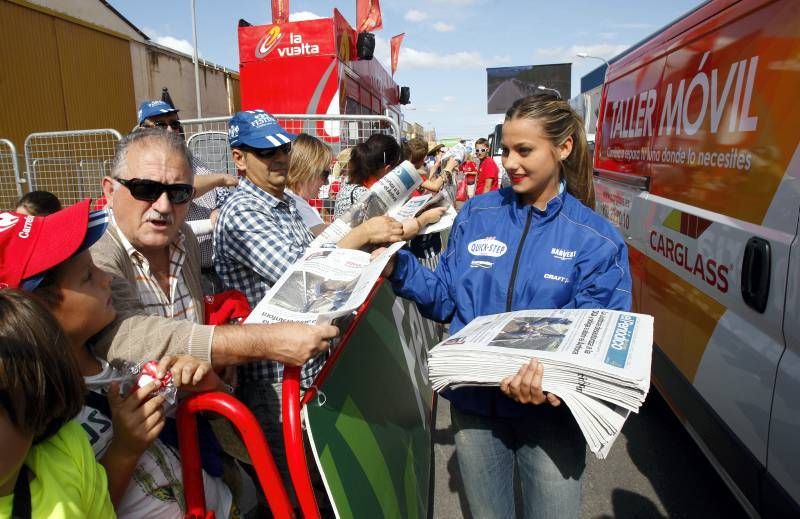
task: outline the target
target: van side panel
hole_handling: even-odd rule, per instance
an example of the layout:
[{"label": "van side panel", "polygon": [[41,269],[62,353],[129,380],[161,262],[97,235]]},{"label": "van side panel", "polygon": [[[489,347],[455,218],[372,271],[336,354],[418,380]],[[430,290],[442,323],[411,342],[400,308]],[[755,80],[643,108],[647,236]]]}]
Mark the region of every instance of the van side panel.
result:
[{"label": "van side panel", "polygon": [[[712,2],[697,10],[692,16],[612,65],[605,88],[595,160],[599,212],[611,215],[621,199],[631,196],[629,228],[620,227],[632,251],[644,255],[644,268],[632,269],[637,311],[655,315],[654,381],[724,475],[748,502],[751,510],[762,507],[759,482],[781,445],[776,438],[799,433],[797,397],[780,403],[786,425],[769,424],[774,391],[798,387],[797,363],[791,348],[786,352],[783,332],[790,250],[797,234],[800,188],[789,172],[800,141],[800,103],[794,101],[800,89],[800,12],[795,1]],[[792,502],[800,500],[797,462],[785,462],[782,470],[773,472],[777,488],[785,488]],[[743,294],[755,289],[766,296],[764,309]],[[646,189],[632,195],[625,191],[637,183],[625,179],[639,179]],[[768,247],[769,253],[753,255],[754,244]],[[630,184],[625,189],[614,184],[621,180]],[[769,271],[766,283],[758,274]],[[692,397],[702,405],[686,404]],[[780,361],[779,386],[775,385]],[[791,455],[786,449],[778,457]]]}]

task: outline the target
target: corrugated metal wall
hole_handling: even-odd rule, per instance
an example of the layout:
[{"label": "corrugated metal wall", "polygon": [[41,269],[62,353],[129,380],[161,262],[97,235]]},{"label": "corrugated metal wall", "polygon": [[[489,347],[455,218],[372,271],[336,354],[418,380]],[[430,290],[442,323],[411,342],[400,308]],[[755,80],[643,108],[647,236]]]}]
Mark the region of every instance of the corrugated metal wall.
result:
[{"label": "corrugated metal wall", "polygon": [[60,19],[56,17],[6,1],[0,0],[0,114],[0,136],[13,140],[21,153],[26,135],[35,132],[111,127],[126,133],[135,123],[135,112],[130,50],[127,40]]}]

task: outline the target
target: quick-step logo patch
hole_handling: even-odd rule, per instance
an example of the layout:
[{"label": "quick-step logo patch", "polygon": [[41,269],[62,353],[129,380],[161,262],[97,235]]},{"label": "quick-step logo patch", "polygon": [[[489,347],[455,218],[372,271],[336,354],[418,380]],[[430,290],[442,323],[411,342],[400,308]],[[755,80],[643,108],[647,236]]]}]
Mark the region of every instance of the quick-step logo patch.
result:
[{"label": "quick-step logo patch", "polygon": [[507,252],[507,245],[500,241],[496,240],[494,236],[490,236],[485,238],[473,241],[468,244],[468,252],[474,256],[478,256],[501,257]]}]

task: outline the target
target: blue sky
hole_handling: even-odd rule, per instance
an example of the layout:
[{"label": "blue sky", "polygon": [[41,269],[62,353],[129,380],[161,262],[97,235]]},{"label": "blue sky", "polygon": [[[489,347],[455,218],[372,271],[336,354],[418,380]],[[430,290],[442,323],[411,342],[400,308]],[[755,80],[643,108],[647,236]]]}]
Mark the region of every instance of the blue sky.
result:
[{"label": "blue sky", "polygon": [[[406,120],[435,128],[439,138],[454,137],[474,138],[486,135],[501,116],[486,114],[486,67],[573,62],[572,95],[579,93],[580,77],[597,67],[600,61],[575,58],[578,51],[609,59],[703,2],[696,0],[610,0],[552,1],[530,0],[381,0],[383,28],[376,32],[376,56],[388,66],[388,40],[395,34],[406,32],[395,79],[398,84],[410,86],[412,102],[404,111]],[[270,0],[197,0],[198,50],[202,57],[237,71],[238,67],[237,21],[241,17],[256,25],[271,23]],[[158,43],[192,53],[191,0],[109,0],[113,6]],[[330,17],[336,5],[351,24],[355,23],[355,1],[290,0],[292,19],[318,16]]]}]

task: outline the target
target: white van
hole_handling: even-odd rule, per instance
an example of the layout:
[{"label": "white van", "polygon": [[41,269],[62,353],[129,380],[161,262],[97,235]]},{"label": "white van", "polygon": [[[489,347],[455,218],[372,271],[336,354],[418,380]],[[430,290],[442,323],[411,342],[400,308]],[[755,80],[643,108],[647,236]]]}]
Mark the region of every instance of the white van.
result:
[{"label": "white van", "polygon": [[634,311],[655,315],[654,383],[752,516],[800,517],[800,387],[800,244],[797,239],[800,210],[800,75],[800,6],[796,0],[718,0],[701,6],[612,63],[603,89],[594,160],[598,210],[619,226],[629,245],[634,287]]}]

